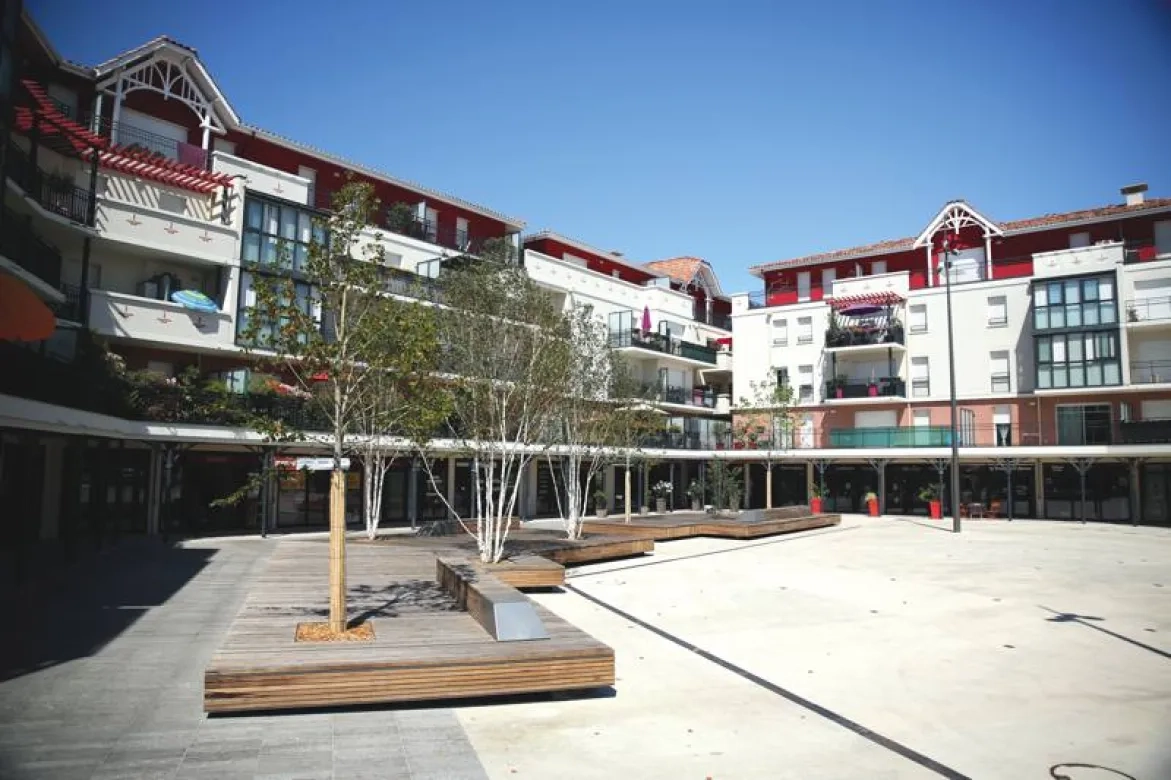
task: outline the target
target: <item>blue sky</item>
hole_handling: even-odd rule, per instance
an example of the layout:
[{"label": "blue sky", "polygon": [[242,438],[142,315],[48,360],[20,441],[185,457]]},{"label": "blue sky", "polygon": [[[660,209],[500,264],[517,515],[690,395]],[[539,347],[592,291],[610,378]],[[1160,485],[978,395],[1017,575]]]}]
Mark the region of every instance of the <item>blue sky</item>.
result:
[{"label": "blue sky", "polygon": [[688,253],[712,261],[727,291],[758,288],[746,269],[752,264],[916,233],[949,198],[965,197],[994,219],[1006,220],[1121,201],[1120,185],[1149,181],[1152,196],[1171,196],[1171,1],[1044,0],[955,3],[854,0],[838,2],[464,2],[200,2],[26,0],[26,5],[64,56],[90,65],[162,33],[194,46],[244,120],[524,219],[530,231],[546,227],[640,261]]}]

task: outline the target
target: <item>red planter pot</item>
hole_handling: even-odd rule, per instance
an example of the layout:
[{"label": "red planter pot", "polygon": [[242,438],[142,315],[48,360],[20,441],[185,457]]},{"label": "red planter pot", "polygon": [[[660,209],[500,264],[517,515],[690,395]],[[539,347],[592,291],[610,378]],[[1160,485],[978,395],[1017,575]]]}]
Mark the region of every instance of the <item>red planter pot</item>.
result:
[{"label": "red planter pot", "polygon": [[872,384],[868,386],[868,397],[878,397],[878,387]]},{"label": "red planter pot", "polygon": [[941,506],[941,500],[933,500],[929,502],[929,515],[931,519],[941,519],[942,515]]},{"label": "red planter pot", "polygon": [[877,499],[872,499],[867,502],[869,516],[874,517],[879,516],[879,507]]},{"label": "red planter pot", "polygon": [[810,509],[813,514],[820,514],[822,511],[823,503],[823,499],[819,497],[815,497],[810,499]]}]

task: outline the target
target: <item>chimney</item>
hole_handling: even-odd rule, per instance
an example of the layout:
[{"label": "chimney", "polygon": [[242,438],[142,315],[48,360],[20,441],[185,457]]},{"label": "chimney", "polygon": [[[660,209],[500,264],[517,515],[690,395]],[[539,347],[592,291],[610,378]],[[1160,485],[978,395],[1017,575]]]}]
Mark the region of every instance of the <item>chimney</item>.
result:
[{"label": "chimney", "polygon": [[1147,183],[1138,183],[1122,187],[1120,191],[1125,198],[1125,206],[1136,206],[1144,203],[1144,194],[1148,189]]}]

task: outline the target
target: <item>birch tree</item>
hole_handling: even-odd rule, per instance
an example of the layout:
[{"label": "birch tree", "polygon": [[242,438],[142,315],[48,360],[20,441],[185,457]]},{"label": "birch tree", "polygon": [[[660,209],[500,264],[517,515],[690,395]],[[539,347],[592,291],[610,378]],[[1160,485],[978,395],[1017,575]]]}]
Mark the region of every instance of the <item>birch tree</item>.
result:
[{"label": "birch tree", "polygon": [[[438,317],[444,372],[448,376],[451,412],[444,426],[444,437],[450,439],[456,451],[471,461],[471,511],[464,516],[437,490],[452,516],[475,538],[482,562],[498,562],[502,557],[529,464],[548,446],[546,439],[566,388],[569,347],[567,321],[549,294],[537,287],[521,268],[497,254],[440,274],[445,304]],[[442,464],[424,450],[422,461],[434,487],[438,488]]]},{"label": "birch tree", "polygon": [[376,538],[381,516],[385,477],[396,459],[426,445],[443,421],[449,409],[446,390],[437,374],[440,360],[437,319],[434,306],[387,297],[381,300],[377,314],[368,322],[376,346],[367,363],[367,387],[357,405],[354,421],[354,449],[363,467],[363,515],[367,537]]},{"label": "birch tree", "polygon": [[773,469],[777,451],[786,449],[793,425],[791,408],[794,394],[790,385],[778,383],[776,370],[770,370],[766,381],[750,381],[750,393],[739,400],[738,405],[743,413],[737,421],[734,431],[735,441],[744,447],[755,449],[763,445],[762,454],[766,469],[765,508],[772,508]]},{"label": "birch tree", "polygon": [[651,404],[650,394],[634,378],[628,367],[624,363],[616,361],[615,397],[624,399],[623,404],[615,410],[613,425],[609,431],[609,443],[612,449],[612,463],[623,468],[624,522],[630,523],[632,515],[632,483],[631,474],[635,467],[645,464],[644,448],[652,442],[656,434],[664,434],[666,414]]},{"label": "birch tree", "polygon": [[564,529],[568,539],[579,539],[595,480],[604,480],[604,472],[609,463],[605,447],[613,443],[620,426],[626,422],[626,416],[621,410],[625,385],[624,368],[616,358],[610,343],[608,327],[595,316],[591,307],[578,307],[565,315],[568,346],[567,381],[550,432],[550,442],[556,445],[556,456],[551,449],[547,451],[550,470],[555,473],[554,458],[558,461],[563,477],[563,490],[556,493]]}]

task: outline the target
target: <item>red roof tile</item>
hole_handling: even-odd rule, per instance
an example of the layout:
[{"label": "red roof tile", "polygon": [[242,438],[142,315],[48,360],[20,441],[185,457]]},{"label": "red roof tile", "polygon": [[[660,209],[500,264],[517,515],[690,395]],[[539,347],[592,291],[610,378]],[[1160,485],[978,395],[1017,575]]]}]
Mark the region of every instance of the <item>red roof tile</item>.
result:
[{"label": "red roof tile", "polygon": [[654,273],[667,276],[676,281],[686,284],[692,281],[698,273],[700,269],[706,262],[699,258],[688,256],[681,257],[669,258],[645,263],[644,267]]},{"label": "red roof tile", "polygon": [[[1171,198],[1146,199],[1142,204],[1131,205],[1119,204],[999,223],[1006,234],[1100,219],[1115,216],[1128,216],[1148,210],[1171,207]],[[912,248],[915,237],[906,237],[800,257],[772,262],[750,267],[749,272],[759,276],[766,272],[785,268],[809,266],[833,261],[866,257],[904,251]]]}]

